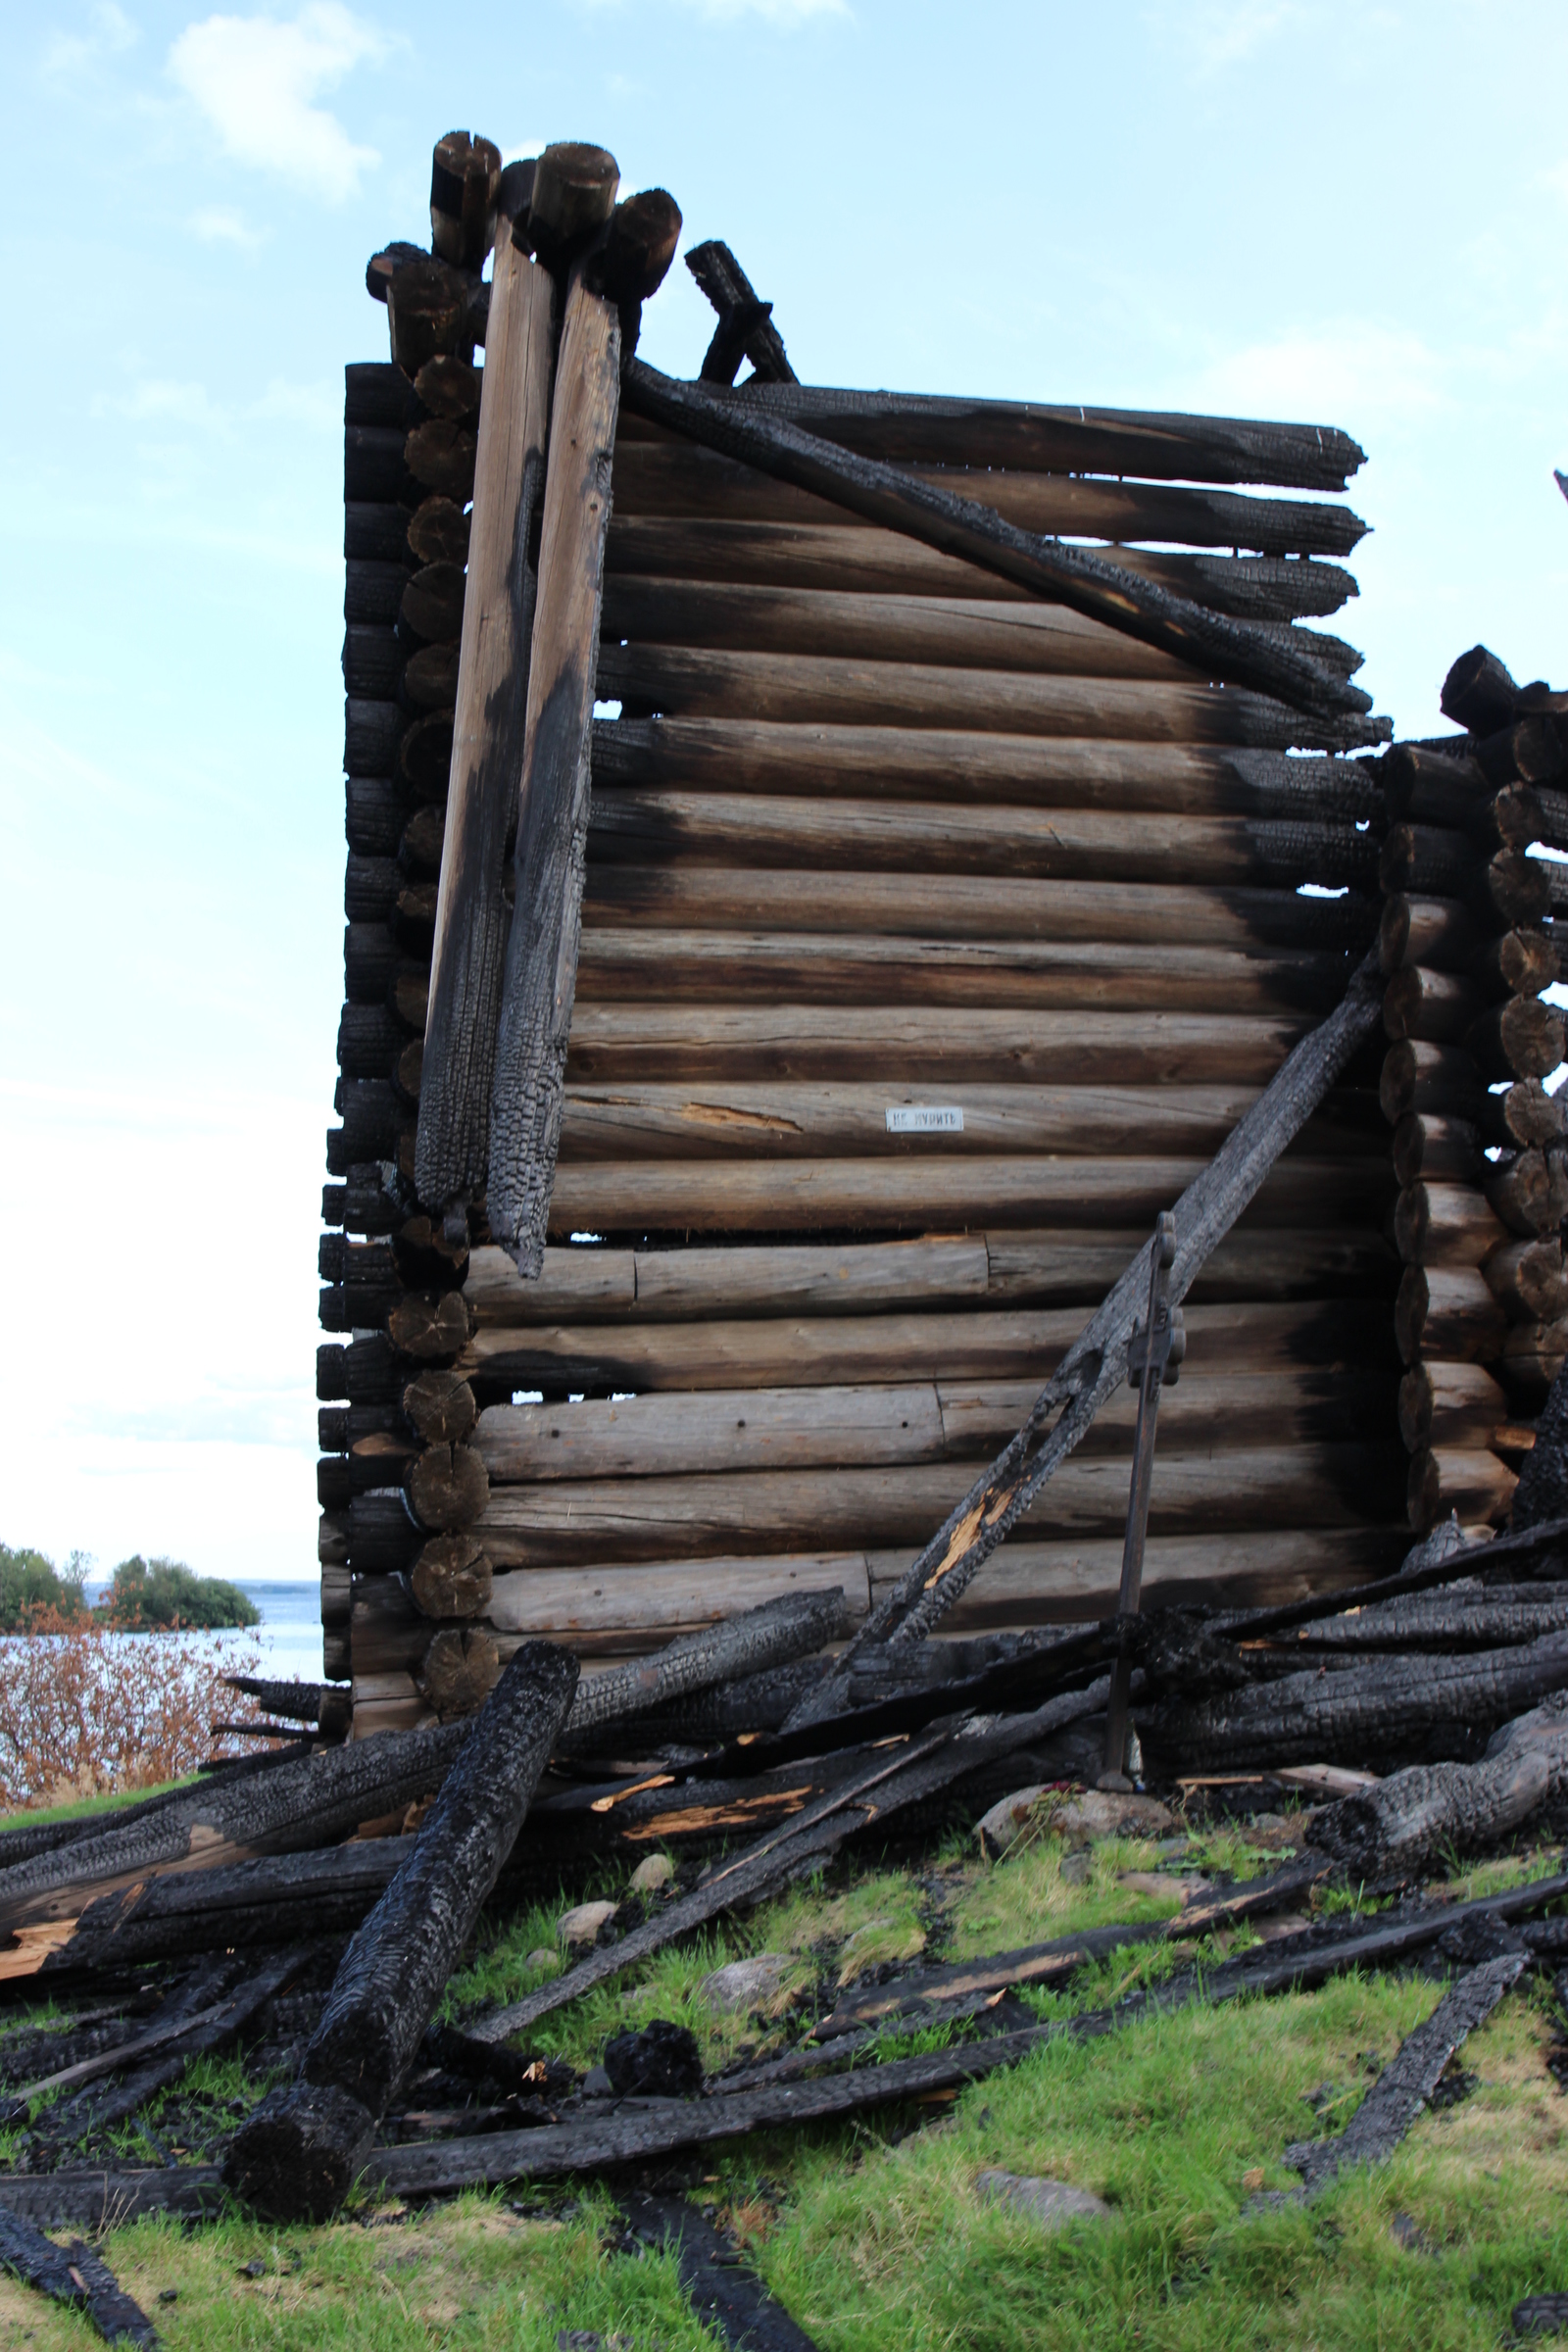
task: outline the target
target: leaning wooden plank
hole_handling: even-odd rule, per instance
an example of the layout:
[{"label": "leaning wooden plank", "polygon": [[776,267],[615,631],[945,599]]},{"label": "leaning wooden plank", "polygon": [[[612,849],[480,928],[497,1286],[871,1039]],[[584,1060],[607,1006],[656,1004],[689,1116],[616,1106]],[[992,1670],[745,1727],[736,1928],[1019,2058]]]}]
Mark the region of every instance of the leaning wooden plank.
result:
[{"label": "leaning wooden plank", "polygon": [[1330,2138],[1292,2144],[1285,2152],[1285,2162],[1301,2175],[1308,2198],[1324,2191],[1343,2172],[1387,2160],[1424,2110],[1448,2063],[1470,2034],[1479,2028],[1517,1982],[1527,1964],[1527,1955],[1521,1951],[1498,1957],[1468,1972],[1451,1986],[1423,2025],[1407,2036],[1395,2058],[1379,2077],[1345,2132]]},{"label": "leaning wooden plank", "polygon": [[[1148,1289],[1151,1243],[1140,1252],[1065,1356],[1014,1439],[957,1505],[886,1600],[879,1602],[812,1699],[797,1711],[797,1720],[833,1711],[832,1690],[861,1648],[892,1637],[906,1642],[923,1638],[1025,1512],[1113,1391],[1122,1386],[1136,1315]],[[1363,957],[1337,1011],[1290,1052],[1279,1072],[1204,1171],[1189,1186],[1175,1205],[1177,1254],[1171,1278],[1171,1302],[1180,1302],[1207,1255],[1257,1193],[1266,1175],[1365,1039],[1373,1035],[1381,1019],[1381,977],[1375,949]],[[1047,1434],[1047,1421],[1059,1406],[1060,1416]]]},{"label": "leaning wooden plank", "polygon": [[938,1792],[987,1763],[1045,1737],[1103,1703],[1108,1682],[1102,1679],[1089,1690],[1053,1698],[1032,1712],[983,1724],[955,1719],[932,1726],[919,1740],[873,1753],[863,1768],[714,1870],[702,1886],[671,1904],[612,1946],[601,1949],[552,1983],[483,2020],[475,2031],[483,2040],[504,2039],[734,1906],[752,1902],[818,1856],[832,1852],[849,1835]]},{"label": "leaning wooden plank", "polygon": [[528,1277],[540,1270],[562,1117],[564,1076],[574,996],[588,815],[591,738],[606,542],[611,509],[611,458],[618,402],[620,329],[612,303],[589,291],[578,271],[567,292],[552,415],[517,814],[514,904],[510,932],[491,1105],[488,1211],[493,1232]]},{"label": "leaning wooden plank", "polygon": [[0,2203],[0,2265],[50,2299],[83,2310],[96,2330],[109,2342],[157,2348],[161,2338],[142,2311],[122,2289],[100,2258],[78,2240],[62,2250],[7,2204]]},{"label": "leaning wooden plank", "polygon": [[550,1644],[532,1643],[519,1650],[480,1713],[403,1867],[348,1948],[302,2062],[299,2082],[264,2101],[234,2138],[224,2175],[238,2195],[275,2218],[322,2220],[340,2205],[382,2113],[400,2088],[461,1950],[510,1852],[571,1702],[577,1680],[576,1659]]},{"label": "leaning wooden plank", "polygon": [[1027,532],[972,501],[867,457],[852,455],[783,419],[740,414],[736,404],[696,386],[682,385],[634,359],[624,371],[623,398],[630,409],[730,457],[978,564],[1183,658],[1204,674],[1254,687],[1311,714],[1359,716],[1370,710],[1369,697],[1323,672],[1316,663],[1246,624],[1223,618],[1103,560]]},{"label": "leaning wooden plank", "polygon": [[536,582],[529,550],[544,478],[554,355],[554,283],[506,232],[498,240],[488,323],[450,779],[447,795],[419,1097],[415,1181],[421,1200],[435,1215],[482,1187],[487,1169],[491,1089],[506,945],[505,849],[522,766]]}]

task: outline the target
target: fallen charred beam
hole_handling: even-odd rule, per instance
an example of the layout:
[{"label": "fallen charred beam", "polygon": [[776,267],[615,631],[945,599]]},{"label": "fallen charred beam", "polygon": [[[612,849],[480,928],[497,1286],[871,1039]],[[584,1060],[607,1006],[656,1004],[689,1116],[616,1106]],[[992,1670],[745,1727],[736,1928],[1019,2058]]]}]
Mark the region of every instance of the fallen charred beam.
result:
[{"label": "fallen charred beam", "polygon": [[1470,2034],[1486,2021],[1527,1966],[1526,1954],[1516,1951],[1481,1965],[1458,1980],[1424,2024],[1407,2036],[1394,2060],[1379,2077],[1345,2132],[1329,2139],[1292,2144],[1285,2152],[1285,2162],[1301,2175],[1309,2199],[1328,2187],[1340,2174],[1355,2167],[1379,2163],[1391,2156],[1429,2101],[1446,2066]]},{"label": "fallen charred beam", "polygon": [[1460,1588],[1396,1598],[1317,1622],[1299,1631],[1297,1642],[1286,1647],[1338,1653],[1475,1650],[1529,1642],[1554,1632],[1568,1630],[1568,1583],[1481,1587],[1466,1579]]},{"label": "fallen charred beam", "polygon": [[194,2164],[157,2168],[129,2168],[116,2173],[100,2167],[63,2169],[50,2173],[6,2176],[0,2213],[45,2230],[76,2224],[98,2230],[118,2228],[154,2213],[193,2219],[218,2213],[228,2198],[217,2164]]},{"label": "fallen charred beam", "polygon": [[161,2339],[144,2313],[122,2289],[103,2261],[79,2240],[62,2250],[7,2204],[0,2204],[0,2266],[52,2300],[82,2310],[99,2333],[108,2341],[155,2348]]},{"label": "fallen charred beam", "polygon": [[1537,1749],[1526,1748],[1470,1766],[1452,1762],[1411,1767],[1323,1809],[1304,1833],[1309,1845],[1347,1867],[1353,1879],[1409,1878],[1446,1849],[1467,1853],[1487,1850],[1536,1811],[1548,1796],[1551,1777],[1547,1761]]},{"label": "fallen charred beam", "polygon": [[238,2195],[276,2218],[322,2220],[340,2205],[380,2116],[400,2088],[456,1960],[511,1850],[571,1701],[577,1679],[576,1660],[553,1645],[531,1642],[517,1652],[476,1721],[406,1861],[348,1949],[303,2061],[299,2083],[265,2101],[234,2138],[224,2175]]},{"label": "fallen charred beam", "polygon": [[525,2029],[589,1989],[734,1907],[749,1904],[832,1852],[853,1833],[883,1823],[945,1790],[992,1760],[1022,1748],[1104,1703],[1108,1683],[1103,1679],[1089,1690],[1055,1698],[1034,1711],[983,1728],[962,1718],[940,1723],[898,1754],[874,1753],[858,1773],[715,1869],[702,1887],[674,1902],[612,1946],[601,1948],[554,1982],[484,2019],[475,2030],[480,2039],[502,2039]]},{"label": "fallen charred beam", "polygon": [[623,1718],[636,1718],[674,1699],[772,1671],[820,1648],[835,1637],[846,1609],[842,1588],[789,1594],[676,1640],[655,1657],[610,1671],[577,1688],[562,1742],[564,1753],[598,1743],[607,1729]]},{"label": "fallen charred beam", "polygon": [[1556,1633],[1519,1648],[1349,1664],[1330,1674],[1316,1668],[1236,1690],[1206,1703],[1168,1702],[1138,1714],[1139,1733],[1152,1763],[1174,1772],[1243,1771],[1322,1761],[1376,1768],[1381,1759],[1461,1758],[1493,1730],[1568,1682],[1568,1634]]},{"label": "fallen charred beam", "polygon": [[622,395],[626,408],[716,451],[1004,577],[1175,655],[1204,674],[1258,689],[1317,717],[1334,718],[1352,735],[1374,734],[1363,721],[1371,700],[1264,631],[1218,615],[1087,551],[1023,530],[988,508],[878,460],[851,453],[778,416],[763,416],[701,386],[676,382],[634,359],[623,368]]},{"label": "fallen charred beam", "polygon": [[623,2210],[633,2233],[648,2245],[673,2250],[680,2282],[701,2322],[716,2329],[725,2343],[745,2352],[817,2352],[816,2346],[700,2211],[682,2197],[661,2196],[638,2190],[623,2200]]},{"label": "fallen charred beam", "polygon": [[1488,1571],[1526,1570],[1537,1562],[1544,1577],[1554,1577],[1568,1555],[1568,1517],[1547,1521],[1522,1532],[1469,1543],[1453,1520],[1437,1529],[1408,1554],[1398,1573],[1363,1586],[1253,1611],[1228,1614],[1216,1621],[1234,1642],[1258,1640],[1353,1609],[1364,1609]]},{"label": "fallen charred beam", "polygon": [[[105,1826],[103,1815],[89,1814],[63,1821],[0,1828],[0,1874],[101,1836]],[[188,1799],[192,1791],[183,1784],[117,1811],[112,1819],[116,1831],[140,1830],[145,1824]],[[203,1793],[267,1770],[284,1759],[270,1754],[244,1757],[224,1765],[206,1780]],[[7,1889],[12,1882],[0,1875],[0,1889]]]}]

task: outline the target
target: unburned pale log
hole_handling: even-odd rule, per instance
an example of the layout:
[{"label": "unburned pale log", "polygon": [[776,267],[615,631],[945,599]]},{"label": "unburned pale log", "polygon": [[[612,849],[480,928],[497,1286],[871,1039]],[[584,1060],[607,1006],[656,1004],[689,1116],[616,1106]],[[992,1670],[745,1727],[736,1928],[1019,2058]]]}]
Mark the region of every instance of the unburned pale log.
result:
[{"label": "unburned pale log", "polygon": [[481,416],[474,487],[474,519],[463,608],[463,638],[425,1031],[416,1178],[421,1200],[437,1211],[482,1185],[488,1162],[489,1111],[506,934],[502,885],[505,848],[520,776],[536,582],[530,561],[531,532],[543,484],[554,359],[554,288],[547,273],[517,249],[509,235],[498,250],[485,353],[490,398]]},{"label": "unburned pale log", "polygon": [[1506,1330],[1504,1313],[1477,1267],[1427,1267],[1410,1265],[1401,1280],[1395,1309],[1395,1329],[1400,1355],[1407,1365],[1426,1359],[1486,1363],[1495,1361],[1501,1353]]},{"label": "unburned pale log", "polygon": [[[575,279],[567,293],[553,407],[517,816],[515,887],[494,1074],[488,1200],[492,1230],[527,1274],[536,1273],[542,1258],[560,1131],[564,1066],[572,1017],[589,808],[590,751],[605,547],[611,505],[611,457],[619,393],[619,327],[612,308]],[[545,229],[549,239],[564,233],[556,222]]]},{"label": "unburned pale log", "polygon": [[1395,1239],[1405,1263],[1428,1266],[1478,1266],[1506,1241],[1506,1231],[1479,1190],[1465,1185],[1419,1181],[1401,1190],[1395,1211]]},{"label": "unburned pale log", "polygon": [[577,1680],[575,1660],[547,1644],[529,1644],[514,1658],[451,1768],[409,1856],[350,1945],[304,2057],[299,2083],[264,2102],[237,2133],[225,2164],[225,2178],[237,2194],[275,2218],[322,2220],[342,2202],[380,2115],[401,2087],[453,1967],[513,1845],[569,1706]]}]

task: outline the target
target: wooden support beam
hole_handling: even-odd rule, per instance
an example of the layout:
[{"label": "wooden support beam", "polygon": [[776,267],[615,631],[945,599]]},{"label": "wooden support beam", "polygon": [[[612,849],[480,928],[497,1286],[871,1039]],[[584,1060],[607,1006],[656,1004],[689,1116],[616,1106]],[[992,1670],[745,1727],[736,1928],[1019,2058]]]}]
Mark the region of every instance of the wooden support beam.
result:
[{"label": "wooden support beam", "polygon": [[799,380],[787,357],[782,337],[771,322],[771,303],[760,301],[747,275],[726,243],[710,239],[687,251],[686,266],[718,315],[718,323],[700,371],[703,382],[731,386],[743,358],[750,360],[759,381],[796,384]]},{"label": "wooden support beam", "polygon": [[554,354],[552,279],[508,237],[497,251],[486,353],[486,400],[480,417],[472,532],[463,609],[463,639],[425,1026],[415,1177],[420,1199],[437,1215],[482,1187],[488,1164],[490,1102],[507,921],[502,890],[506,839],[521,773],[536,584],[529,546],[544,479]]},{"label": "wooden support beam", "polygon": [[618,402],[620,334],[614,307],[587,289],[578,273],[567,291],[552,416],[517,821],[515,889],[493,1088],[488,1203],[492,1231],[528,1276],[540,1269],[555,1171],[567,1043],[572,1021],[588,815],[590,752],[605,551],[611,505],[611,459]]}]

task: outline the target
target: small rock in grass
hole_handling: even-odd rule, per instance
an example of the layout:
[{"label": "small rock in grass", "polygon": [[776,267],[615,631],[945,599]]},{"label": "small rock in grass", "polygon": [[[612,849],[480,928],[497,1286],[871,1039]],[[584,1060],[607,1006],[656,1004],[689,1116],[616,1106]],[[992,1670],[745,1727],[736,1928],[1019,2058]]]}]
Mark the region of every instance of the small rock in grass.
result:
[{"label": "small rock in grass", "polygon": [[1132,1892],[1141,1893],[1155,1899],[1175,1898],[1184,1903],[1209,1891],[1207,1883],[1198,1878],[1179,1878],[1163,1874],[1134,1871],[1119,1874],[1118,1884]]},{"label": "small rock in grass", "polygon": [[559,1919],[557,1932],[559,1939],[569,1948],[593,1942],[604,1924],[614,1915],[615,1903],[606,1900],[585,1903],[568,1910]]},{"label": "small rock in grass", "polygon": [[1009,2209],[1051,2230],[1077,2219],[1110,2219],[1111,2208],[1102,2199],[1066,2183],[1044,2178],[1019,2177],[1004,2171],[993,2170],[980,2173],[976,2184],[980,2195],[988,2201],[1004,2203]]},{"label": "small rock in grass", "polygon": [[1076,1886],[1086,1884],[1093,1872],[1093,1858],[1088,1849],[1066,1855],[1059,1866],[1059,1877],[1064,1884]]},{"label": "small rock in grass", "polygon": [[1435,2254],[1438,2250],[1426,2233],[1409,2214],[1401,2211],[1395,2214],[1391,2223],[1391,2232],[1396,2242],[1406,2251],[1429,2255]]},{"label": "small rock in grass", "polygon": [[178,2289],[174,2287],[166,2287],[159,2292],[158,2300],[164,2304],[174,2304],[178,2298]]},{"label": "small rock in grass", "polygon": [[583,2097],[591,2098],[611,2097],[614,2095],[614,2086],[607,2070],[601,2065],[597,2065],[586,2072],[581,2087]]},{"label": "small rock in grass", "polygon": [[654,1853],[645,1857],[633,1873],[629,1882],[629,1891],[645,1895],[659,1892],[672,1881],[675,1875],[675,1866],[668,1856],[662,1853]]},{"label": "small rock in grass", "polygon": [[559,1953],[554,1948],[541,1946],[533,1949],[526,1955],[523,1966],[530,1971],[547,1968],[554,1970],[558,1968],[560,1963]]},{"label": "small rock in grass", "polygon": [[557,2352],[602,2352],[604,2340],[601,2334],[595,2331],[582,2329],[562,2329],[557,2335]]},{"label": "small rock in grass", "polygon": [[785,1980],[798,1965],[789,1955],[767,1953],[730,1963],[710,1974],[698,1986],[698,1997],[710,2009],[723,2013],[748,2012],[757,2007],[765,2007],[776,1998]]},{"label": "small rock in grass", "polygon": [[1033,1785],[1018,1789],[999,1800],[981,1818],[976,1827],[982,1849],[988,1856],[995,1856],[1006,1850],[1024,1831],[1035,1807],[1046,1792],[1045,1785]]},{"label": "small rock in grass", "polygon": [[1072,1798],[1055,1815],[1053,1826],[1068,1838],[1091,1840],[1114,1837],[1152,1838],[1171,1833],[1178,1826],[1168,1807],[1152,1797],[1089,1789]]}]

